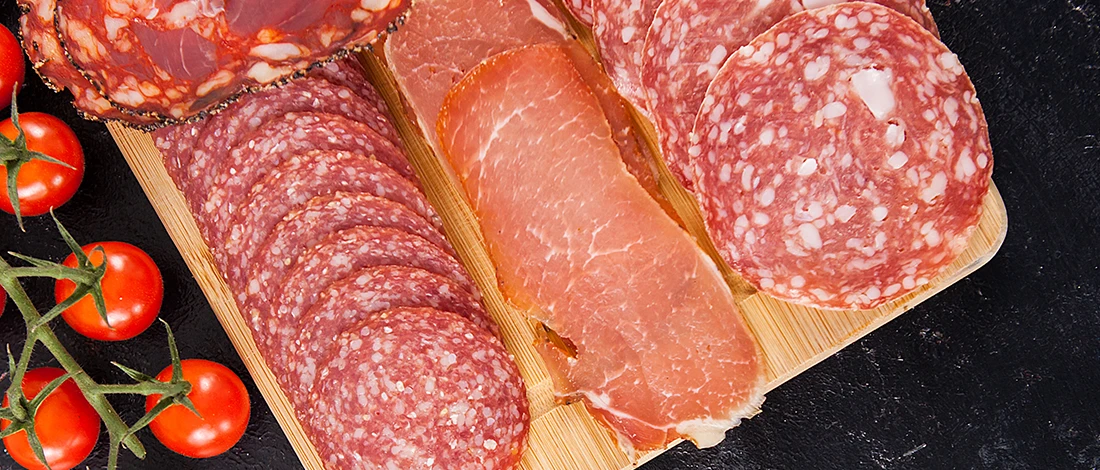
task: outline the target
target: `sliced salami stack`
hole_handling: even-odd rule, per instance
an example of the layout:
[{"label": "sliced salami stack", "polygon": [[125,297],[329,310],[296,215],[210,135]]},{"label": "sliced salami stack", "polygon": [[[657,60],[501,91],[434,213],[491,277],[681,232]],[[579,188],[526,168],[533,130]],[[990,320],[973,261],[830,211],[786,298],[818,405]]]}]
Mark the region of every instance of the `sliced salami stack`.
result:
[{"label": "sliced salami stack", "polygon": [[400,462],[399,468],[432,468],[444,461],[447,468],[512,468],[522,452],[529,419],[525,388],[515,365],[498,338],[498,330],[482,306],[477,288],[442,232],[442,223],[422,190],[383,101],[352,60],[333,63],[285,86],[250,95],[204,121],[156,130],[154,139],[177,186],[181,189],[259,347],[329,468],[376,468],[386,462]]}]

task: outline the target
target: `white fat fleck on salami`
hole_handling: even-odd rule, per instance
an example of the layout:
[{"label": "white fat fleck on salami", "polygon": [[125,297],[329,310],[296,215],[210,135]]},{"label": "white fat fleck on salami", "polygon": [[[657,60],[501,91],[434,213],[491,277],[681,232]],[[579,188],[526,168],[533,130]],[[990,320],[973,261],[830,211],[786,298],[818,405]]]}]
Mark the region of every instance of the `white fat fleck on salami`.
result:
[{"label": "white fat fleck on salami", "polygon": [[[333,283],[361,269],[372,266],[397,265],[419,268],[451,279],[476,298],[481,298],[465,268],[443,249],[420,237],[392,228],[361,226],[330,234],[301,255],[286,276],[280,287],[281,295],[274,296],[265,304],[248,304],[249,314],[257,318],[256,323],[262,331],[257,336],[265,341],[259,345],[267,351],[274,352],[287,350],[298,333],[298,322],[315,303],[323,290]],[[272,364],[273,370],[277,372],[284,371],[285,364]]]},{"label": "white fat fleck on salami", "polygon": [[339,193],[312,198],[304,207],[289,214],[274,228],[253,257],[258,261],[242,266],[231,266],[227,274],[230,284],[244,289],[237,293],[243,304],[242,310],[256,333],[258,344],[266,331],[259,326],[258,312],[281,294],[282,283],[287,272],[293,268],[301,254],[316,245],[329,234],[357,226],[369,226],[393,228],[424,238],[453,256],[454,250],[437,228],[415,212],[401,204],[366,193]]},{"label": "white fat fleck on salami", "polygon": [[[214,249],[215,259],[223,273],[247,267],[249,263],[261,261],[253,257],[275,226],[288,214],[316,196],[331,194],[339,191],[365,193],[388,199],[406,206],[436,226],[441,227],[438,217],[422,192],[413,184],[388,167],[369,157],[340,151],[310,151],[303,155],[291,157],[272,170],[253,187],[226,229],[225,244]],[[238,293],[243,292],[245,286],[231,285]],[[243,277],[230,275],[230,281]]]},{"label": "white fat fleck on salami", "polygon": [[398,309],[382,312],[339,335],[321,372],[304,421],[327,468],[498,470],[515,468],[523,452],[529,421],[525,387],[510,356],[493,337],[457,314],[430,309]]},{"label": "white fat fleck on salami", "polygon": [[286,350],[276,350],[289,373],[279,375],[292,402],[300,409],[307,408],[309,395],[314,387],[319,365],[323,365],[326,353],[339,334],[375,313],[402,307],[426,307],[459,314],[479,327],[498,335],[498,330],[475,297],[454,281],[423,269],[392,265],[364,268],[331,285],[321,293],[314,306],[299,319],[295,335]]},{"label": "white fat fleck on salami", "polygon": [[[993,166],[986,124],[972,85],[959,63],[932,34],[896,11],[869,3],[846,3],[793,14],[730,57],[711,85],[695,124],[699,151],[690,168],[709,231],[726,262],[763,292],[781,299],[822,308],[866,309],[897,298],[932,280],[964,250],[977,223]],[[726,176],[751,171],[751,186]],[[722,130],[743,125],[743,132],[728,137]],[[772,137],[780,129],[786,129],[784,138]]]}]

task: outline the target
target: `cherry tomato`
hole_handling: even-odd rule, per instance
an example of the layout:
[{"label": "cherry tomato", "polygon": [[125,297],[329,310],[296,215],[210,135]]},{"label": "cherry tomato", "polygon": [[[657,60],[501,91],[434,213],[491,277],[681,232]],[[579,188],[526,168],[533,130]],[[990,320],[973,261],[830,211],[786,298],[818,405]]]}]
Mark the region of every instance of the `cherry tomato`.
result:
[{"label": "cherry tomato", "polygon": [[[52,470],[66,470],[74,468],[89,456],[96,444],[100,430],[100,417],[84,396],[73,380],[69,379],[51,393],[38,409],[35,418],[35,432],[41,442],[47,462]],[[3,443],[8,452],[17,463],[28,469],[46,469],[30,448],[26,432],[21,431],[3,439]],[[48,383],[65,374],[61,369],[45,367],[26,371],[22,384],[22,390],[27,399],[33,399]],[[0,423],[0,429],[6,428],[11,422],[3,419]],[[5,394],[3,406],[8,406],[9,402]]]},{"label": "cherry tomato", "polygon": [[[28,150],[40,152],[70,165],[72,169],[50,162],[34,159],[21,167],[17,178],[17,190],[22,216],[34,216],[44,214],[68,201],[75,193],[83,178],[85,165],[83,150],[77,137],[70,127],[61,120],[48,114],[35,112],[19,113],[19,122],[25,133]],[[6,188],[7,169],[0,167],[0,207],[5,212],[14,213]],[[19,134],[10,118],[0,123],[0,133],[12,141]]]},{"label": "cherry tomato", "polygon": [[10,106],[14,90],[23,84],[25,76],[25,63],[21,46],[12,33],[6,27],[0,27],[0,109]]},{"label": "cherry tomato", "polygon": [[[102,254],[94,248],[102,247],[107,259],[107,269],[101,282],[109,324],[104,322],[96,308],[92,298],[87,296],[62,313],[62,317],[73,329],[89,338],[106,341],[119,341],[133,338],[147,329],[155,320],[162,306],[164,288],[161,274],[154,261],[142,249],[123,242],[102,242],[85,245],[82,249],[93,265],[97,266],[104,262]],[[60,279],[55,284],[55,299],[60,304],[76,290],[76,283],[66,279]],[[77,267],[76,255],[71,255],[62,263],[69,267]]]},{"label": "cherry tomato", "polygon": [[[182,360],[183,377],[194,387],[188,396],[200,414],[201,418],[181,405],[173,405],[155,418],[149,426],[158,440],[170,449],[180,454],[195,458],[206,458],[221,454],[234,446],[244,434],[248,424],[250,413],[250,399],[243,383],[231,370],[218,363],[197,359]],[[173,371],[170,365],[157,376],[157,380],[168,381]],[[146,411],[151,410],[159,399],[160,395],[150,395],[146,402]]]}]

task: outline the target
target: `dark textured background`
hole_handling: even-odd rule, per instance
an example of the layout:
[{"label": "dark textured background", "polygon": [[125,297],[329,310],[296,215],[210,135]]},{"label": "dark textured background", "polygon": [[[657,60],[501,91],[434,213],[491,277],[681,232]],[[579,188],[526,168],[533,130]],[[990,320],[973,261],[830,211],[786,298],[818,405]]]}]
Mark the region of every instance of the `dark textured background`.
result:
[{"label": "dark textured background", "polygon": [[[844,469],[879,468],[1100,469],[1100,246],[1100,0],[930,0],[945,43],[959,55],[975,83],[986,112],[995,155],[994,179],[1005,198],[1010,220],[1009,236],[999,254],[978,272],[769,394],[762,414],[729,433],[719,447],[700,451],[684,443],[645,466],[646,470],[697,469]],[[79,241],[124,240],[144,248],[158,261],[168,286],[162,315],[176,330],[183,355],[220,361],[248,380],[245,369],[103,125],[78,120],[64,95],[50,93],[31,73],[29,86],[19,97],[24,111],[48,111],[72,124],[87,151],[88,169],[81,191],[56,213]],[[180,457],[162,447],[146,432],[141,437],[151,452],[144,462],[125,457],[121,468],[198,469],[246,468],[285,469],[301,467],[258,392],[249,383],[254,409],[248,433],[237,447],[222,457],[200,461]],[[155,327],[130,342],[111,344],[85,340],[60,322],[57,332],[96,380],[124,381],[107,363],[113,359],[154,374],[168,363],[164,332]],[[13,219],[0,215],[0,250],[59,260],[67,253],[48,219],[30,219],[26,234],[17,231]],[[23,325],[10,307],[0,319],[0,342],[17,346],[23,338]],[[52,283],[32,281],[28,287],[37,302],[49,302]],[[0,18],[10,29],[17,19],[13,0],[0,0]],[[140,400],[114,400],[131,422],[138,416]],[[107,453],[102,445],[86,463],[93,468],[102,468]],[[14,465],[6,454],[0,456],[0,468]],[[36,363],[48,363],[49,356],[40,350]]]}]

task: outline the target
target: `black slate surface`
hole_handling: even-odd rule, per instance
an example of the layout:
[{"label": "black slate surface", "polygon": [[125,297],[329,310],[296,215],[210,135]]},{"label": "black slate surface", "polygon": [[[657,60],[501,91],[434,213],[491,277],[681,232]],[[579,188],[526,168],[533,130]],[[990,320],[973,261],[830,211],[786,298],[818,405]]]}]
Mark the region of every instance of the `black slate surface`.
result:
[{"label": "black slate surface", "polygon": [[[695,469],[1100,469],[1100,213],[1100,0],[930,0],[945,43],[957,53],[975,83],[987,115],[995,156],[994,180],[1003,194],[1011,221],[1008,237],[999,254],[981,270],[769,394],[763,413],[730,433],[720,446],[700,451],[684,443],[645,466],[646,470]],[[206,358],[226,364],[248,381],[245,369],[103,125],[78,120],[64,95],[51,93],[33,76],[19,100],[24,111],[46,111],[64,118],[78,132],[87,153],[88,171],[80,193],[57,213],[80,241],[123,240],[146,248],[163,270],[167,287],[163,316],[176,329],[183,356]],[[279,469],[301,468],[292,450],[253,385],[249,383],[254,409],[248,433],[237,447],[221,457],[200,461],[183,458],[161,447],[147,431],[141,436],[151,452],[145,461],[124,457],[121,468],[196,469],[250,468]],[[168,364],[164,333],[155,327],[131,342],[111,344],[85,340],[60,322],[59,335],[95,378],[105,381],[125,380],[107,362],[113,359],[152,373]],[[0,250],[60,260],[66,252],[49,220],[32,218],[25,234],[17,231],[13,219],[0,214]],[[0,342],[18,347],[24,329],[11,305],[0,318]],[[36,302],[49,302],[52,283],[34,281],[28,286]],[[0,20],[11,29],[17,18],[13,0],[0,0]],[[114,400],[131,422],[139,414],[140,400]],[[85,464],[102,469],[107,452],[102,445]],[[0,468],[15,466],[5,454],[0,456]],[[36,363],[49,364],[49,356],[40,350]]]}]

